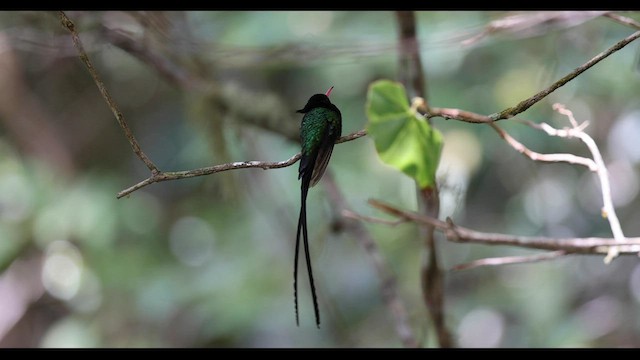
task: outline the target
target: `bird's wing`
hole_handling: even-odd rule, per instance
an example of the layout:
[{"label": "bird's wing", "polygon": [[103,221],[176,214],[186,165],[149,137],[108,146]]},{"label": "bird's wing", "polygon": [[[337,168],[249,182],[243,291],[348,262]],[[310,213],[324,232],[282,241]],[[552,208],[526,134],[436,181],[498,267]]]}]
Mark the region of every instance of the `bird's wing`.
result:
[{"label": "bird's wing", "polygon": [[316,158],[312,174],[310,185],[311,187],[315,186],[324,174],[331,156],[334,145],[337,138],[336,133],[330,124],[324,132],[321,144],[320,144]]}]

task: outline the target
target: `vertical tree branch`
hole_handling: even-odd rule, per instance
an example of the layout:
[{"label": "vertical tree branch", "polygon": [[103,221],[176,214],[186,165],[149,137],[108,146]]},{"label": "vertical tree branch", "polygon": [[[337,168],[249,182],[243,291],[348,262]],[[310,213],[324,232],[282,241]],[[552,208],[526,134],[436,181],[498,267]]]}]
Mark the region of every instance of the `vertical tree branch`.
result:
[{"label": "vertical tree branch", "polygon": [[424,73],[422,67],[420,55],[419,44],[417,39],[415,15],[414,11],[397,11],[396,15],[399,28],[399,76],[406,89],[413,92],[412,96],[418,96],[424,99],[426,107],[428,107]]},{"label": "vertical tree branch", "polygon": [[[421,266],[421,285],[425,304],[429,312],[436,330],[439,346],[444,347],[454,347],[453,341],[445,324],[444,297],[444,274],[439,265],[435,236],[435,229],[432,225],[420,229],[421,234],[424,239],[425,257]],[[413,95],[424,99],[424,106],[428,108],[426,97],[425,77],[422,66],[417,38],[415,14],[411,11],[397,11],[396,15],[399,27],[400,57],[400,77],[407,89],[412,89]],[[433,188],[417,189],[418,195],[418,202],[421,208],[421,212],[437,219],[439,212],[439,193],[437,183]]]},{"label": "vertical tree branch", "polygon": [[[380,280],[380,287],[383,301],[388,308],[395,323],[395,328],[398,335],[404,346],[410,348],[416,348],[418,344],[409,324],[405,306],[398,293],[396,278],[390,270],[384,258],[381,254],[375,242],[368,231],[360,221],[354,221],[346,228],[352,232],[357,242],[365,249],[371,260]],[[338,188],[330,172],[327,172],[324,176],[323,183],[330,199],[336,209],[341,213],[351,213],[345,198]]]},{"label": "vertical tree branch", "polygon": [[[432,225],[422,226],[420,231],[424,239],[424,244],[426,252],[421,271],[421,286],[424,300],[430,314],[437,333],[438,341],[441,347],[448,348],[455,346],[449,331],[446,325],[444,303],[444,273],[440,266],[439,262],[435,237],[435,227]],[[419,196],[420,212],[430,217],[437,218],[439,213],[439,193],[437,186],[433,188],[418,189]]]}]

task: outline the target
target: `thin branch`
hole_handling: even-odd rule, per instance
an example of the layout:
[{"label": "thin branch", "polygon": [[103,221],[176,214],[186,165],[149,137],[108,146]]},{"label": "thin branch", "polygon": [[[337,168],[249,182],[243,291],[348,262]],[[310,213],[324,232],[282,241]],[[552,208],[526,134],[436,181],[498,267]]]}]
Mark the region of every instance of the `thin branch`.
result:
[{"label": "thin branch", "polygon": [[292,165],[300,159],[301,155],[302,154],[298,153],[287,160],[276,162],[254,161],[247,161],[227,163],[213,166],[184,171],[168,172],[161,172],[154,174],[148,178],[118,193],[116,198],[121,198],[141,188],[153,183],[194,177],[208,175],[215,173],[232,170],[248,168],[253,168],[272,169],[286,167]]},{"label": "thin branch", "polygon": [[[148,178],[130,187],[119,192],[116,196],[118,199],[128,195],[137,190],[154,183],[166,181],[202,176],[225,171],[250,168],[261,168],[265,170],[287,167],[292,165],[300,159],[302,153],[297,153],[289,159],[277,162],[255,161],[245,161],[228,163],[207,167],[184,171],[166,172],[159,172],[154,173]],[[361,130],[340,138],[335,142],[338,144],[357,139],[366,135],[366,130]]]},{"label": "thin branch", "polygon": [[[533,105],[540,101],[553,92],[596,64],[640,37],[640,31],[637,31],[614,45],[605,51],[601,53],[544,89],[517,104],[516,106],[505,109],[489,116],[459,109],[430,107],[425,103],[421,104],[417,109],[427,118],[439,117],[471,123],[488,123],[511,118],[523,112]],[[630,19],[613,14],[603,15],[623,21],[628,25],[635,26],[640,24]]]},{"label": "thin branch", "polygon": [[[600,180],[603,203],[602,216],[608,219],[615,239],[619,242],[624,242],[625,237],[614,209],[611,194],[610,186],[608,178],[608,173],[598,147],[592,137],[587,134],[584,130],[588,125],[586,121],[579,125],[571,111],[566,109],[564,105],[556,103],[552,107],[561,114],[567,116],[573,128],[556,129],[546,123],[539,124],[527,121],[521,121],[533,128],[539,129],[545,132],[550,136],[555,136],[565,138],[578,138],[585,143],[592,154],[593,160],[588,158],[580,157],[570,154],[541,154],[533,152],[514,139],[495,124],[489,124],[505,140],[515,149],[535,161],[547,161],[556,162],[560,161],[583,165],[588,167],[592,171],[596,172]],[[618,255],[617,248],[611,247],[607,255],[604,259],[605,263],[609,263]]]},{"label": "thin branch", "polygon": [[614,45],[610,48],[594,57],[586,63],[580,66],[567,75],[557,81],[550,86],[539,92],[527,99],[522,101],[514,107],[508,108],[498,113],[490,115],[493,120],[497,121],[510,118],[518,114],[523,112],[533,105],[538,102],[557,89],[572,80],[579,75],[596,64],[617,51],[621,49],[633,41],[640,37],[640,31],[637,31]]},{"label": "thin branch", "polygon": [[[565,108],[564,105],[555,103],[553,109],[568,117],[574,128],[567,131],[568,136],[573,135],[583,141],[590,151],[597,166],[597,174],[600,181],[603,201],[602,216],[608,220],[615,239],[619,242],[624,242],[625,237],[623,232],[612,201],[611,192],[607,169],[597,145],[591,136],[584,132],[583,128],[579,127],[571,111]],[[610,263],[618,254],[618,249],[612,246],[604,260],[606,263]],[[549,135],[554,135],[550,126],[544,127]],[[560,131],[555,131],[555,136],[561,136]]]},{"label": "thin branch", "polygon": [[613,13],[609,12],[603,15],[603,16],[607,17],[615,21],[624,25],[629,26],[638,30],[640,30],[640,22],[638,22],[633,19]]},{"label": "thin branch", "polygon": [[539,254],[524,256],[519,256],[499,257],[479,259],[468,263],[460,264],[455,266],[450,270],[456,271],[465,270],[485,266],[495,266],[511,264],[517,264],[537,262],[545,261],[555,259],[569,254],[563,250],[558,250]]},{"label": "thin branch", "polygon": [[[482,266],[488,266],[512,264],[536,262],[550,260],[567,254],[565,250],[559,250],[557,251],[547,252],[540,254],[525,256],[519,256],[501,257],[481,259],[467,263],[454,266],[451,270],[456,271],[469,269]],[[342,215],[347,218],[359,220],[367,222],[384,224],[391,226],[395,226],[406,223],[411,220],[405,218],[401,218],[395,221],[388,220],[379,218],[361,215],[347,210],[343,210]]]},{"label": "thin branch", "polygon": [[367,131],[365,129],[361,130],[360,130],[348,135],[340,137],[336,142],[336,144],[338,144],[354,140],[356,139],[367,135]]},{"label": "thin branch", "polygon": [[431,217],[399,209],[388,204],[373,199],[368,202],[373,207],[400,218],[414,222],[422,226],[432,226],[445,235],[449,241],[463,243],[470,243],[488,245],[501,245],[544,250],[562,250],[568,253],[585,254],[607,254],[610,247],[614,246],[619,248],[621,255],[636,255],[640,250],[640,237],[626,238],[623,242],[619,242],[612,238],[591,237],[587,238],[562,238],[521,236],[497,233],[480,232],[456,225],[448,217],[447,222]]},{"label": "thin branch", "polygon": [[72,40],[81,60],[87,68],[104,99],[114,115],[119,125],[124,132],[134,152],[145,164],[154,175],[160,173],[159,169],[155,165],[142,150],[123,116],[94,67],[87,54],[73,23],[62,10],[58,12],[62,26],[68,30],[71,34]]},{"label": "thin branch", "polygon": [[356,213],[349,210],[342,210],[342,216],[346,218],[368,222],[382,224],[390,226],[395,226],[409,222],[405,219],[401,219],[394,221],[378,218],[361,215]]},{"label": "thin branch", "polygon": [[490,123],[494,121],[491,117],[485,115],[479,114],[472,112],[463,110],[450,108],[426,108],[422,107],[418,109],[423,111],[426,118],[441,117],[448,120],[451,119],[472,123]]},{"label": "thin branch", "polygon": [[[409,324],[406,308],[398,292],[396,279],[371,235],[361,222],[355,221],[350,223],[347,229],[353,233],[355,239],[365,250],[371,260],[380,280],[380,289],[383,301],[388,308],[394,322],[396,331],[404,346],[410,348],[418,347],[418,343]],[[355,214],[349,208],[348,204],[344,196],[340,191],[330,173],[326,173],[323,182],[329,198],[339,212],[341,208],[343,214]]]},{"label": "thin branch", "polygon": [[520,38],[534,36],[553,29],[554,30],[560,27],[565,28],[575,26],[600,15],[605,11],[540,11],[512,15],[508,15],[492,21],[487,24],[482,31],[461,42],[462,45],[469,46],[476,43],[485,37],[502,33],[509,34]]},{"label": "thin branch", "polygon": [[592,159],[582,157],[567,153],[545,154],[538,153],[531,150],[521,143],[519,142],[494,123],[488,124],[511,146],[517,151],[534,161],[549,162],[564,162],[586,166],[591,171],[597,171],[598,167]]}]

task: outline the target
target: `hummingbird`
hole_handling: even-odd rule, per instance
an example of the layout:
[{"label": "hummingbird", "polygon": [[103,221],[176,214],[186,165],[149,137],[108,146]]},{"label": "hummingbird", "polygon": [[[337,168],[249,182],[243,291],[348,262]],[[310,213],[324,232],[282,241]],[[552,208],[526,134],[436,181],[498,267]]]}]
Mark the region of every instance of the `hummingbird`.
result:
[{"label": "hummingbird", "polygon": [[311,96],[304,107],[296,112],[304,114],[300,125],[301,156],[298,179],[301,179],[301,205],[296,238],[294,265],[294,294],[296,323],[299,327],[297,288],[298,257],[301,231],[302,231],[304,248],[310,286],[313,300],[316,324],[320,328],[320,318],[309,251],[306,210],[306,200],[309,188],[317,184],[324,174],[336,141],[341,135],[342,122],[341,111],[328,99],[333,87],[332,85],[325,94],[315,94]]}]

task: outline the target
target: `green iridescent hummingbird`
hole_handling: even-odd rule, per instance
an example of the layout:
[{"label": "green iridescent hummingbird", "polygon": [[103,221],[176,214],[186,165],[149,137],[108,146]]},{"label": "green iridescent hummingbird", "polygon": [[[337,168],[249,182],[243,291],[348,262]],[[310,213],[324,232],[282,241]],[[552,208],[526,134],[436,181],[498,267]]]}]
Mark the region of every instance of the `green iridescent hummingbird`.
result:
[{"label": "green iridescent hummingbird", "polygon": [[297,288],[298,257],[301,231],[303,235],[303,241],[306,261],[315,314],[316,324],[319,329],[320,321],[319,311],[315,289],[309,252],[306,211],[306,199],[309,188],[314,186],[323,176],[332,153],[335,142],[341,135],[342,120],[340,111],[329,99],[333,86],[324,94],[314,94],[308,101],[304,108],[296,111],[304,114],[300,128],[300,137],[302,149],[299,170],[299,179],[302,179],[301,188],[301,206],[297,230],[294,264],[294,295],[296,319],[296,323],[299,327]]}]

